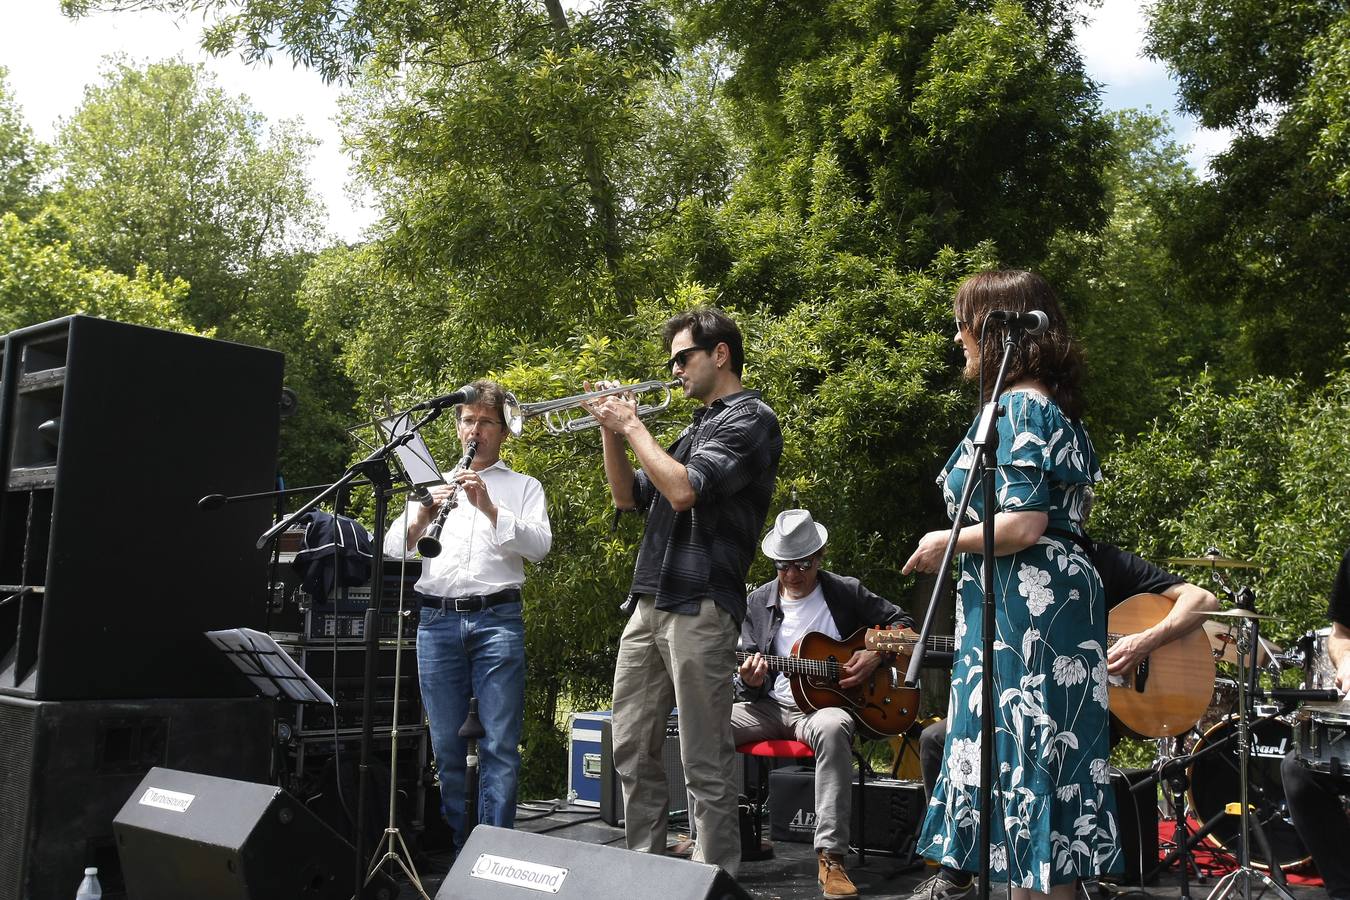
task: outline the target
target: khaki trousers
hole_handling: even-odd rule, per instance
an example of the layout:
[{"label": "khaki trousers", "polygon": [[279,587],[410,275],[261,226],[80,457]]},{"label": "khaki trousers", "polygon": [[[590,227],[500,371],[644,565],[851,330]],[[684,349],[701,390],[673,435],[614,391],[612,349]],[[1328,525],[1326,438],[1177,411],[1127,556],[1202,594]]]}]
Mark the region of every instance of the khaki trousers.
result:
[{"label": "khaki trousers", "polygon": [[616,664],[613,700],[613,758],[623,791],[627,848],[664,855],[667,844],[668,793],[662,756],[666,725],[672,706],[678,706],[681,755],[697,837],[693,860],[721,866],[734,875],[740,862],[737,792],[734,779],[735,754],[731,725],[736,643],[740,632],[731,615],[706,598],[696,616],[656,610],[652,596],[641,596],[624,631]]}]

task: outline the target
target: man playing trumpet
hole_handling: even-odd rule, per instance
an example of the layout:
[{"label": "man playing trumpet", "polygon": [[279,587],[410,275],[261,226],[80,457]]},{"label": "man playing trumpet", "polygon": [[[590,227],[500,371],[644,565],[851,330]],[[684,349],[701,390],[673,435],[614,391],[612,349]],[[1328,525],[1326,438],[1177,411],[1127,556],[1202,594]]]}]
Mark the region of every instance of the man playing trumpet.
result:
[{"label": "man playing trumpet", "polygon": [[[743,340],[737,325],[719,309],[696,309],[670,318],[662,331],[670,368],[687,394],[704,404],[668,451],[662,448],[643,424],[632,396],[602,396],[584,404],[602,427],[605,472],[617,509],[645,511],[647,520],[626,605],[630,618],[621,638],[614,680],[613,754],[624,797],[627,847],[657,854],[666,853],[668,798],[662,756],[666,722],[673,706],[679,707],[681,752],[698,839],[692,858],[735,872],[741,860],[731,724],[736,643],[746,611],[745,581],[772,496],[783,440],[777,417],[758,393],[742,388]],[[641,467],[635,470],[626,453],[631,448]]]}]

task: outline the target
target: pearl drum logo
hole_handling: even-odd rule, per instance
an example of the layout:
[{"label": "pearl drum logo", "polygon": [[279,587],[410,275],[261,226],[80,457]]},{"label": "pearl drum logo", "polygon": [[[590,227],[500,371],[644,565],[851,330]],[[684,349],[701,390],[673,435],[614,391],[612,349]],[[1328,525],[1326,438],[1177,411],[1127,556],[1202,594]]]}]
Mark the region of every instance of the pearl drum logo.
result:
[{"label": "pearl drum logo", "polygon": [[543,893],[555,894],[560,892],[569,869],[544,865],[527,861],[502,857],[484,853],[478,857],[469,873],[472,877],[510,885]]}]

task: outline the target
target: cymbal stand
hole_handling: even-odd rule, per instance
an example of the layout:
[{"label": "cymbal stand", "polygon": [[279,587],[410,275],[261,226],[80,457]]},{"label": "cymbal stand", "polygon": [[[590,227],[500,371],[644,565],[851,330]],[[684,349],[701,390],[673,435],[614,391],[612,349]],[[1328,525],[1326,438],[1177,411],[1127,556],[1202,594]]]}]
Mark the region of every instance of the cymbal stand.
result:
[{"label": "cymbal stand", "polygon": [[[1238,628],[1238,726],[1237,730],[1240,818],[1239,867],[1222,877],[1208,896],[1208,900],[1225,900],[1241,889],[1242,900],[1251,900],[1253,881],[1264,889],[1273,890],[1282,900],[1294,900],[1284,883],[1251,866],[1250,845],[1252,823],[1250,814],[1248,766],[1250,751],[1248,676],[1247,666],[1256,663],[1251,657],[1255,654],[1257,630],[1255,617],[1242,620],[1246,627]],[[1273,856],[1266,847],[1267,855],[1275,865]],[[1267,843],[1262,833],[1260,839],[1263,846]]]}]

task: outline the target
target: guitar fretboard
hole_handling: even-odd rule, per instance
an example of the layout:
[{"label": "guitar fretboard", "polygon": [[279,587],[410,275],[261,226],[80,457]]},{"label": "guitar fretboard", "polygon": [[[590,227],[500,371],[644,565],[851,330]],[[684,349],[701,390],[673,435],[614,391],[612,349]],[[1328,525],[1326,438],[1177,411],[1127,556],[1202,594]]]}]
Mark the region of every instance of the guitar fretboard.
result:
[{"label": "guitar fretboard", "polygon": [[[792,675],[804,675],[816,678],[823,678],[837,681],[839,676],[839,662],[833,659],[819,660],[796,657],[775,655],[765,655],[764,658],[770,670]],[[743,662],[753,654],[743,651],[737,651],[737,662]]]}]

